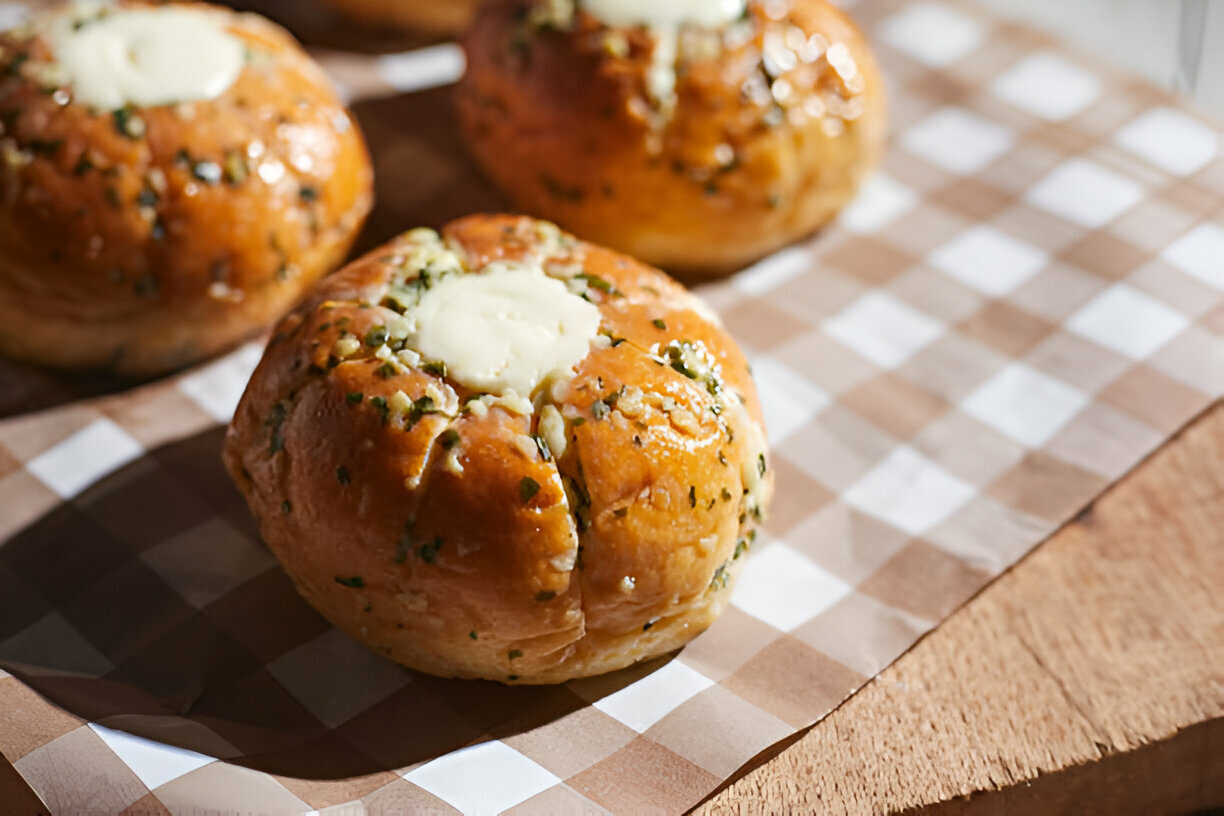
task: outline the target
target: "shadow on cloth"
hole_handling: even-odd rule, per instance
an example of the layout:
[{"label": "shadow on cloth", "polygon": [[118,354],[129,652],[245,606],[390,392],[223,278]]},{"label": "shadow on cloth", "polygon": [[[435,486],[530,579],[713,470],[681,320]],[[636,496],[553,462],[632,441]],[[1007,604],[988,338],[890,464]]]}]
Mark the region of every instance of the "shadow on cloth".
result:
[{"label": "shadow on cloth", "polygon": [[563,686],[509,687],[490,682],[447,680],[415,673],[383,659],[333,629],[305,603],[260,541],[250,514],[219,461],[222,427],[155,449],[56,508],[0,546],[0,665],[57,705],[81,718],[256,769],[301,778],[343,778],[404,767],[482,740],[509,736],[556,720],[658,668],[664,659],[609,676]]}]

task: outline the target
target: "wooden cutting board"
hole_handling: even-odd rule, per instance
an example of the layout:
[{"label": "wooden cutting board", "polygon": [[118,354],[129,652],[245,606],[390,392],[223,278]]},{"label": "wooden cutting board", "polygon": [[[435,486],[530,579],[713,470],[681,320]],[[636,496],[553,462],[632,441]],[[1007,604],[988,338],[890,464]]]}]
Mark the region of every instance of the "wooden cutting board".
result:
[{"label": "wooden cutting board", "polygon": [[798,742],[697,808],[700,814],[797,813],[848,814],[888,813],[981,814],[1183,813],[1224,806],[1224,405],[1219,403],[1070,524],[966,606]]}]

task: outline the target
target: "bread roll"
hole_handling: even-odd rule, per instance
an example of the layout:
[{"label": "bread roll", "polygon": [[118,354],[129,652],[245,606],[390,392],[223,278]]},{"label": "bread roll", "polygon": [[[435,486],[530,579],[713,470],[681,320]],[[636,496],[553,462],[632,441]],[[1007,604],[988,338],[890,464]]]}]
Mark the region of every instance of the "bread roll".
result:
[{"label": "bread roll", "polygon": [[828,0],[584,0],[492,0],[483,7],[465,39],[469,68],[459,87],[458,114],[468,145],[486,174],[519,209],[553,220],[586,239],[603,243],[674,272],[719,272],[737,268],[809,233],[829,220],[848,202],[879,156],[885,134],[884,85],[862,33]]},{"label": "bread roll", "polygon": [[372,203],[372,171],[361,133],[322,72],[284,30],[259,17],[206,4],[123,3],[62,6],[26,26],[0,34],[0,353],[54,367],[107,369],[138,376],[162,372],[210,355],[280,318],[306,287],[343,260]]},{"label": "bread roll", "polygon": [[442,35],[455,35],[461,33],[470,22],[479,0],[329,0],[330,4],[340,12],[369,26],[390,27],[407,31],[417,31]]},{"label": "bread roll", "polygon": [[773,485],[757,399],[745,358],[700,301],[664,274],[622,255],[576,240],[548,223],[511,216],[472,216],[448,225],[441,237],[427,229],[409,232],[325,280],[278,328],[238,408],[225,440],[225,463],[258,520],[264,538],[306,599],[334,624],[390,659],[431,674],[515,683],[549,683],[606,672],[677,649],[707,627],[724,607]]}]

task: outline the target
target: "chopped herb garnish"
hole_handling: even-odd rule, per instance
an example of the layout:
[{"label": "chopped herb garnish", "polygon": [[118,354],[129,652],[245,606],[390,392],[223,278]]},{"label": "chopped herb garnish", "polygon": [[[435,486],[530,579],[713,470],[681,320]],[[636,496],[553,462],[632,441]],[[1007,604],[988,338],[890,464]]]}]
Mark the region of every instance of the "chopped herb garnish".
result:
[{"label": "chopped herb garnish", "polygon": [[412,427],[421,420],[423,416],[440,412],[435,406],[432,398],[428,396],[422,396],[412,402],[408,416],[408,428]]},{"label": "chopped herb garnish", "polygon": [[613,515],[618,518],[623,518],[627,515],[628,511],[628,507],[620,507],[613,510]]},{"label": "chopped herb garnish", "polygon": [[723,502],[729,502],[732,498],[732,493],[725,487],[721,489],[720,497]]},{"label": "chopped herb garnish", "polygon": [[575,279],[585,281],[588,286],[611,296],[622,296],[623,294],[614,284],[601,277],[587,273],[581,273],[575,276]]},{"label": "chopped herb garnish", "polygon": [[759,475],[764,476],[766,472],[767,468],[765,455],[763,452],[758,455],[758,469]]},{"label": "chopped herb garnish", "polygon": [[360,576],[344,577],[337,576],[333,579],[340,584],[352,588],[365,588],[365,583],[364,578]]},{"label": "chopped herb garnish", "polygon": [[425,373],[440,377],[446,377],[448,372],[445,362],[437,361],[431,361],[423,364],[420,368]]},{"label": "chopped herb garnish", "polygon": [[417,549],[416,553],[419,558],[427,564],[433,564],[443,543],[441,537],[436,536],[433,541],[423,544]]},{"label": "chopped herb garnish", "polygon": [[654,626],[658,619],[652,619],[645,623],[642,627],[642,631],[647,631]]},{"label": "chopped herb garnish", "polygon": [[695,485],[691,485],[689,490],[688,497],[690,508],[695,508],[697,503],[696,494],[696,490]]},{"label": "chopped herb garnish", "polygon": [[738,559],[748,550],[749,544],[747,539],[743,538],[738,538],[732,560]]},{"label": "chopped herb garnish", "polygon": [[541,457],[545,461],[551,461],[553,457],[551,450],[548,445],[546,440],[541,435],[532,435],[532,438],[536,445]]},{"label": "chopped herb garnish", "polygon": [[388,337],[388,332],[386,326],[382,325],[377,325],[369,329],[364,336],[364,344],[370,347],[376,348],[384,344]]},{"label": "chopped herb garnish", "polygon": [[398,373],[395,365],[389,361],[382,363],[375,372],[383,379],[388,379],[394,376]]},{"label": "chopped herb garnish", "polygon": [[557,594],[555,591],[548,590],[550,591],[540,591],[535,597],[536,602],[547,602],[553,600]]},{"label": "chopped herb garnish", "polygon": [[439,437],[443,449],[449,450],[456,446],[461,440],[459,432],[452,428],[447,428]]},{"label": "chopped herb garnish", "polygon": [[249,169],[245,157],[239,151],[230,151],[226,153],[224,172],[226,181],[232,186],[236,186],[242,183],[247,177],[249,173]]},{"label": "chopped herb garnish", "polygon": [[342,485],[348,485],[351,481],[351,474],[349,470],[346,466],[340,466],[336,471],[336,475],[338,482]]},{"label": "chopped herb garnish", "polygon": [[137,139],[143,136],[146,130],[144,121],[135,112],[134,108],[127,106],[113,111],[112,116],[114,127],[119,134],[130,139]]},{"label": "chopped herb garnish", "polygon": [[470,631],[468,636],[472,640],[478,640],[478,638],[477,633],[473,630],[471,631]]},{"label": "chopped herb garnish", "polygon": [[577,427],[585,423],[585,417],[575,417],[571,423],[572,427]]},{"label": "chopped herb garnish", "polygon": [[523,503],[528,503],[540,490],[540,484],[530,477],[525,476],[520,480],[519,488],[520,498]]},{"label": "chopped herb garnish", "polygon": [[64,143],[64,139],[45,140],[35,139],[28,142],[26,146],[33,153],[45,156],[52,156],[57,153]]},{"label": "chopped herb garnish", "polygon": [[359,403],[363,400],[364,396],[361,392],[350,392],[346,397],[346,401],[348,405],[355,405]]},{"label": "chopped herb garnish", "polygon": [[270,455],[279,452],[284,446],[284,441],[280,431],[288,415],[288,403],[283,400],[274,405],[270,414],[264,424],[271,429],[269,448]]},{"label": "chopped herb garnish", "polygon": [[22,66],[30,59],[30,55],[26,52],[22,52],[17,54],[9,64],[7,68],[7,74],[10,76],[19,76]]},{"label": "chopped herb garnish", "polygon": [[381,396],[374,396],[369,398],[369,402],[379,414],[383,423],[387,422],[389,414],[389,410],[387,402],[385,398]]},{"label": "chopped herb garnish", "polygon": [[508,652],[508,656],[509,660],[513,660],[523,657],[523,652],[518,649],[513,649]]},{"label": "chopped herb garnish", "polygon": [[96,167],[84,151],[78,159],[73,169],[73,174],[79,177],[84,175]]},{"label": "chopped herb garnish", "polygon": [[312,186],[302,186],[299,191],[299,196],[301,200],[308,203],[316,201],[319,197],[318,190]]},{"label": "chopped herb garnish", "polygon": [[661,330],[666,330],[667,326],[664,320],[656,318],[651,321],[653,326]]},{"label": "chopped herb garnish", "polygon": [[713,589],[724,588],[728,585],[730,578],[727,567],[727,562],[717,568],[714,573],[708,589]]},{"label": "chopped herb garnish", "polygon": [[281,506],[282,513],[287,514],[292,512],[292,506],[289,500],[284,500]]},{"label": "chopped herb garnish", "polygon": [[158,196],[155,191],[145,188],[136,196],[136,202],[139,207],[146,208],[150,208],[155,207],[158,201]]},{"label": "chopped herb garnish", "polygon": [[215,162],[206,160],[197,162],[192,167],[192,175],[198,180],[211,185],[219,184],[222,179],[223,173],[221,166]]}]

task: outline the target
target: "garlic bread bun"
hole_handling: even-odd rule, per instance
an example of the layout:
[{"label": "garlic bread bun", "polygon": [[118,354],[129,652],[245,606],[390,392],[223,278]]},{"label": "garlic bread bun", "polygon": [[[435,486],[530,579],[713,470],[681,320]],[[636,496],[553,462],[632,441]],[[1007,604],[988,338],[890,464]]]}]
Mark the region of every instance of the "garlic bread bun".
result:
[{"label": "garlic bread bun", "polygon": [[342,630],[393,660],[430,674],[516,683],[550,683],[606,672],[677,649],[706,628],[722,611],[773,488],[759,405],[745,358],[700,301],[660,271],[526,217],[470,216],[442,231],[412,230],[326,279],[280,324],[238,408],[225,440],[224,462],[258,519],[262,535],[308,602]]},{"label": "garlic bread bun", "polygon": [[677,0],[673,3],[638,0],[493,0],[483,5],[465,39],[468,66],[456,99],[463,134],[479,166],[519,210],[552,220],[581,237],[618,249],[667,270],[698,274],[731,271],[808,234],[831,219],[848,202],[880,156],[886,130],[883,81],[863,35],[843,12],[825,0]]},{"label": "garlic bread bun", "polygon": [[215,353],[277,320],[315,280],[341,263],[372,204],[372,169],[362,136],[325,75],[285,30],[258,16],[198,3],[168,5],[123,1],[111,5],[63,4],[26,25],[0,34],[0,353],[51,367],[110,369],[123,375],[144,376],[170,370]]}]

